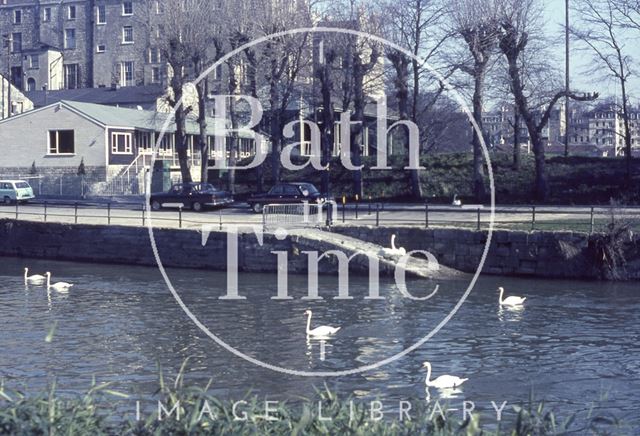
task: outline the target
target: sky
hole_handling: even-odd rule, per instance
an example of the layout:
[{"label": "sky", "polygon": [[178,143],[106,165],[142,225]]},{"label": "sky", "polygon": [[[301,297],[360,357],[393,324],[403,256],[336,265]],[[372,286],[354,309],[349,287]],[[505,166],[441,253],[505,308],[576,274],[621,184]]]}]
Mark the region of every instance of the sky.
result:
[{"label": "sky", "polygon": [[[613,81],[605,81],[596,75],[586,74],[587,67],[593,58],[590,52],[578,49],[579,43],[572,41],[571,60],[571,80],[573,89],[586,92],[597,91],[603,95],[620,96],[619,85]],[[564,34],[565,4],[564,0],[545,0],[545,13],[546,31],[551,36],[553,41],[558,41],[557,53],[557,60],[560,64],[559,69],[564,72]],[[640,104],[640,33],[635,41],[630,36],[627,40],[627,47],[628,53],[635,61],[635,74],[630,80],[628,88],[632,97],[631,102],[635,105]],[[570,12],[570,19],[577,23],[575,12]],[[569,0],[574,3],[581,0]]]}]

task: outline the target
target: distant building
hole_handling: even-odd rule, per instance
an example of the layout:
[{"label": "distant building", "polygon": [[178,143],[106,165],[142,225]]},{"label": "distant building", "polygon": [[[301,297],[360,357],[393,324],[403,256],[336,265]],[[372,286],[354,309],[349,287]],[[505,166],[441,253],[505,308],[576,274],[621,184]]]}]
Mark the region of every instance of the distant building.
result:
[{"label": "distant building", "polygon": [[28,98],[14,86],[10,84],[8,80],[2,75],[0,75],[0,119],[3,119],[9,116],[20,114],[23,112],[33,109],[33,104],[29,98]]},{"label": "distant building", "polygon": [[27,97],[32,101],[35,108],[43,107],[63,100],[99,104],[136,109],[139,107],[145,110],[155,110],[158,106],[158,98],[165,94],[165,89],[159,85],[148,85],[144,86],[128,87],[122,88],[118,86],[99,88],[63,89],[55,91],[41,90],[26,92]]}]

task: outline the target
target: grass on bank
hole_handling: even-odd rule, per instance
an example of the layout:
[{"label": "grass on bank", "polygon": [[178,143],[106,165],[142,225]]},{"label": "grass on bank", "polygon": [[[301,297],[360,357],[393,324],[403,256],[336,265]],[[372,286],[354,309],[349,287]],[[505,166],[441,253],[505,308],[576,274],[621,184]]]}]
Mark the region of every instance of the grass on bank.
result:
[{"label": "grass on bank", "polygon": [[[548,204],[578,205],[583,204],[609,204],[612,199],[622,204],[640,204],[640,159],[633,159],[633,181],[631,190],[624,187],[626,164],[624,158],[556,157],[547,158],[549,190]],[[423,155],[420,162],[426,169],[421,171],[421,179],[424,196],[432,201],[448,204],[455,193],[465,201],[471,199],[472,155],[463,153]],[[516,171],[512,167],[511,157],[503,153],[491,154],[491,163],[495,181],[497,204],[533,204],[533,184],[535,172],[533,156],[523,155],[520,169]],[[365,166],[363,173],[366,200],[370,195],[373,200],[404,200],[410,196],[409,172],[401,169],[408,164],[403,156],[391,156],[389,160],[392,170],[370,170],[371,166],[375,165],[375,156],[362,159]],[[330,173],[332,194],[337,197],[344,195],[351,197],[352,172],[343,168],[337,158],[330,164]],[[282,170],[282,180],[287,181],[307,181],[321,186],[321,172],[308,167],[299,171]],[[252,169],[237,172],[237,190],[239,197],[255,192],[257,172]],[[270,161],[268,157],[262,167],[265,177],[265,188],[272,185]],[[298,158],[293,160],[297,165],[306,161]],[[490,185],[486,177],[486,187]]]},{"label": "grass on bank", "polygon": [[[220,400],[207,393],[209,386],[202,388],[185,386],[183,376],[184,367],[173,383],[166,383],[161,375],[157,397],[170,412],[177,404],[172,416],[168,418],[165,410],[162,421],[156,411],[143,415],[140,421],[114,416],[112,411],[117,405],[114,398],[132,409],[135,402],[123,394],[111,389],[109,383],[98,385],[94,384],[86,394],[70,398],[57,395],[54,384],[46,394],[31,396],[5,390],[4,386],[0,386],[0,434],[15,435],[52,435],[56,434],[75,435],[204,435],[209,434],[260,435],[435,435],[439,436],[458,435],[509,435],[513,436],[574,434],[617,435],[627,434],[628,429],[614,417],[606,415],[596,415],[589,411],[574,414],[565,419],[560,419],[541,402],[536,403],[531,399],[528,406],[513,408],[518,415],[507,424],[484,426],[478,414],[464,421],[448,413],[446,404],[440,404],[441,409],[429,408],[416,413],[412,412],[411,420],[385,417],[381,420],[372,420],[368,406],[358,403],[352,408],[349,399],[341,399],[327,388],[317,391],[315,397],[298,404],[279,403],[265,420],[265,404],[256,397],[247,398],[242,410],[248,417],[246,421],[235,420],[231,403]],[[318,403],[321,403],[323,417],[331,420],[318,420]],[[178,410],[181,418],[175,418]]]}]

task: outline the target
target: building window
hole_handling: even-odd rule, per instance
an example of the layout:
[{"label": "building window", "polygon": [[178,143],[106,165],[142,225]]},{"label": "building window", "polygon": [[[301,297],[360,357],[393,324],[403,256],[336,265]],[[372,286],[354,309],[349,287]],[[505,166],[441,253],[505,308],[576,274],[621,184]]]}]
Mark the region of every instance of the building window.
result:
[{"label": "building window", "polygon": [[13,23],[16,24],[21,24],[22,22],[22,10],[20,9],[15,9],[13,12]]},{"label": "building window", "polygon": [[133,79],[134,75],[133,70],[134,72],[134,63],[131,61],[125,61],[120,64],[120,86],[134,86],[134,81]]},{"label": "building window", "polygon": [[49,7],[45,7],[43,10],[43,22],[50,22],[51,20],[51,8]]},{"label": "building window", "polygon": [[34,69],[38,69],[39,67],[39,59],[38,55],[30,55],[29,59],[30,67],[30,68]]},{"label": "building window", "polygon": [[155,84],[160,83],[161,81],[161,72],[159,67],[152,67],[151,72],[151,82]]},{"label": "building window", "polygon": [[79,69],[77,64],[65,64],[64,67],[64,84],[66,89],[77,89],[79,86]]},{"label": "building window", "polygon": [[64,38],[64,48],[67,49],[75,49],[76,47],[76,36],[75,29],[65,29]]},{"label": "building window", "polygon": [[122,32],[122,43],[125,44],[131,44],[134,42],[133,33],[133,27],[131,26],[124,26]]},{"label": "building window", "polygon": [[128,16],[133,15],[133,2],[131,1],[124,1],[122,4],[122,15],[124,16]]},{"label": "building window", "polygon": [[106,22],[106,6],[104,5],[98,5],[96,8],[96,20],[97,24],[105,24]]},{"label": "building window", "polygon": [[49,154],[75,154],[74,134],[74,130],[49,130]]},{"label": "building window", "polygon": [[36,89],[36,82],[34,78],[28,78],[27,83],[27,91],[35,91]]},{"label": "building window", "polygon": [[15,53],[17,52],[21,52],[22,48],[22,34],[20,33],[12,33],[11,38],[11,51]]},{"label": "building window", "polygon": [[160,61],[161,57],[160,50],[159,48],[153,48],[153,47],[149,49],[149,63],[156,64],[162,62]]},{"label": "building window", "polygon": [[103,44],[99,44],[98,46],[97,44],[96,52],[99,53],[104,53],[106,49],[106,46]]},{"label": "building window", "polygon": [[123,133],[113,132],[111,138],[112,154],[131,154],[131,141],[132,137],[131,133]]},{"label": "building window", "polygon": [[67,10],[68,12],[68,19],[71,20],[75,20],[76,18],[76,6],[74,5],[69,5]]}]

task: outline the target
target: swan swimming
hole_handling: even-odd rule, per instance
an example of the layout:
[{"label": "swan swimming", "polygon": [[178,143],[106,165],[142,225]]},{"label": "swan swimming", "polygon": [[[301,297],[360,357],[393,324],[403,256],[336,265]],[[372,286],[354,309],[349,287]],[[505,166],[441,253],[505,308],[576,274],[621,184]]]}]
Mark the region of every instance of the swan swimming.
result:
[{"label": "swan swimming", "polygon": [[453,206],[462,206],[462,203],[460,199],[458,199],[457,194],[454,194],[453,200],[452,203]]},{"label": "swan swimming", "polygon": [[320,326],[313,329],[310,329],[311,320],[312,314],[311,310],[307,310],[303,313],[308,316],[307,321],[306,332],[307,336],[320,337],[326,337],[331,336],[335,334],[339,331],[341,327]]},{"label": "swan swimming", "polygon": [[25,285],[26,283],[37,284],[43,284],[46,278],[45,276],[36,274],[34,275],[28,276],[28,268],[24,267],[24,275]]},{"label": "swan swimming", "polygon": [[500,293],[499,298],[499,303],[500,305],[509,306],[518,306],[523,304],[526,299],[526,297],[513,296],[510,296],[503,300],[504,287],[499,287],[498,289]]},{"label": "swan swimming", "polygon": [[432,368],[430,362],[423,362],[423,366],[427,368],[427,375],[425,379],[425,383],[427,387],[435,387],[439,389],[455,388],[459,386],[469,379],[467,378],[461,378],[456,376],[448,375],[442,375],[433,380],[430,380]]},{"label": "swan swimming", "polygon": [[47,280],[47,289],[52,288],[59,292],[68,292],[69,288],[70,288],[75,285],[65,282],[57,282],[52,284],[50,281],[51,276],[51,272],[46,272]]},{"label": "swan swimming", "polygon": [[381,256],[402,256],[406,254],[406,252],[405,248],[401,247],[396,247],[395,242],[396,235],[392,233],[391,240],[391,248],[388,248],[384,247],[379,250],[378,255]]}]

